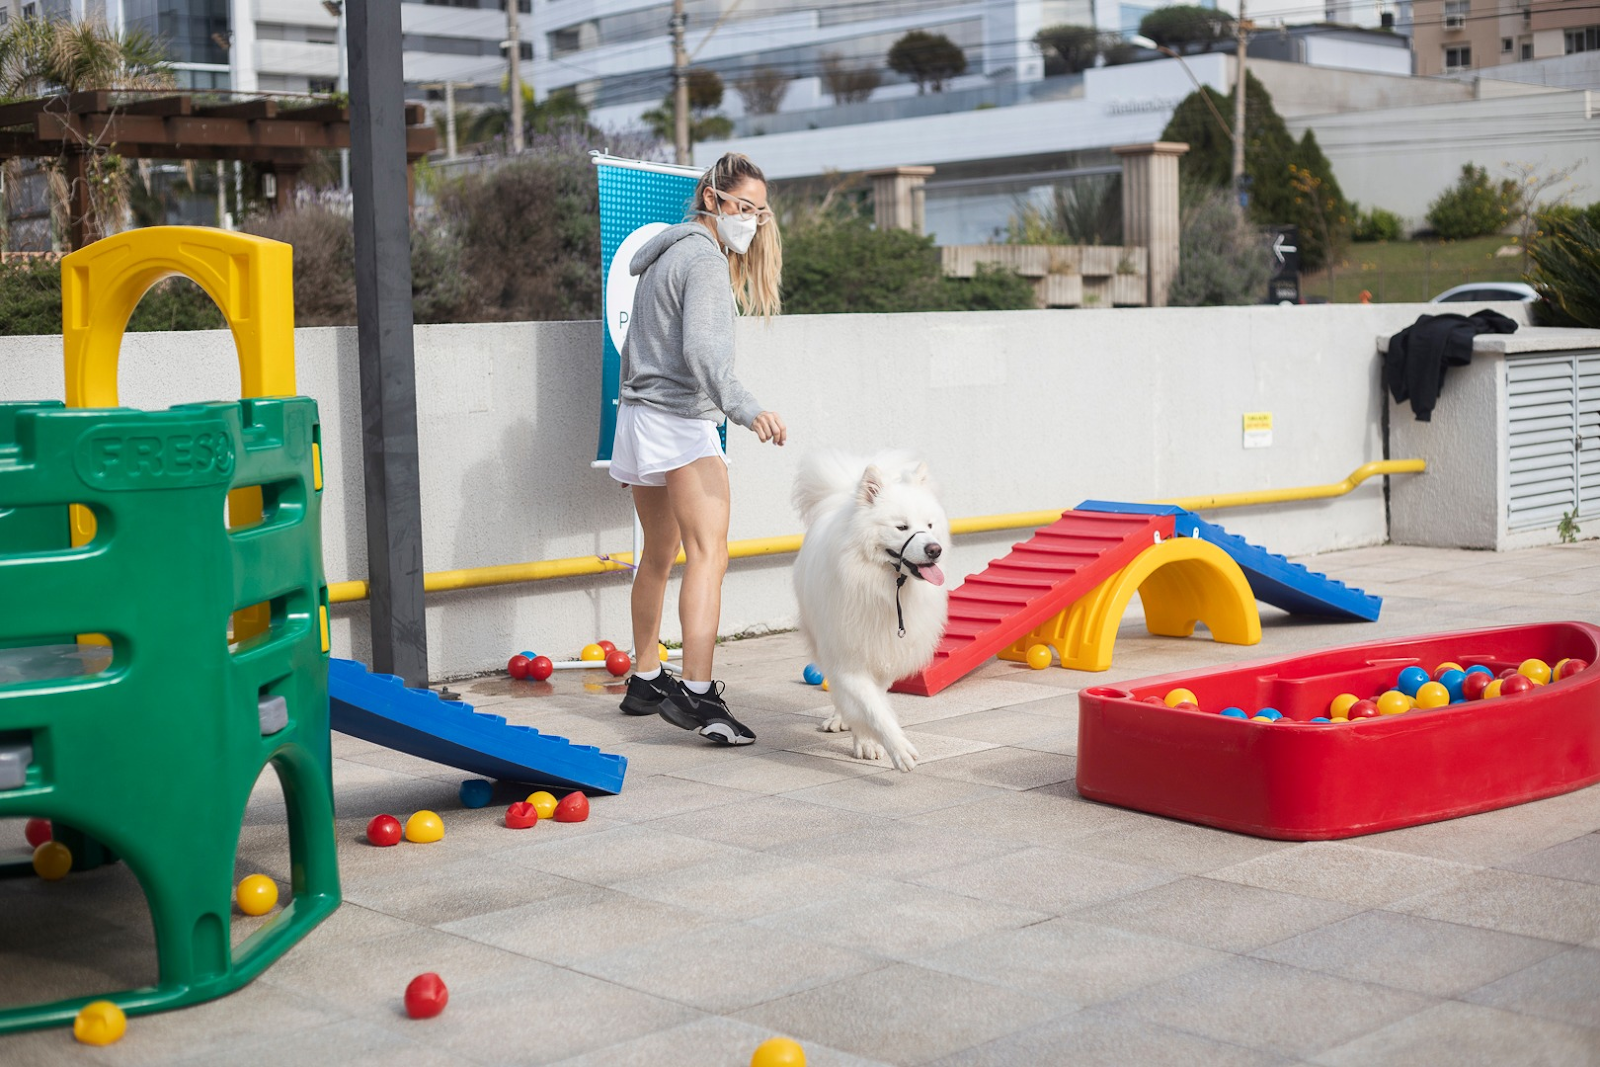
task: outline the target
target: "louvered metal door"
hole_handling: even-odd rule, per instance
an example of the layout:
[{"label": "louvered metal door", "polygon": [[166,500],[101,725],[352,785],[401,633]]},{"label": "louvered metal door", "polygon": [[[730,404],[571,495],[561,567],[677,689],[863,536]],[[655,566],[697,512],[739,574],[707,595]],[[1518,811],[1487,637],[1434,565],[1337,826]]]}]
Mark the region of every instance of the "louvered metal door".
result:
[{"label": "louvered metal door", "polygon": [[1585,354],[1575,357],[1578,407],[1577,427],[1581,442],[1578,453],[1579,464],[1580,497],[1578,514],[1582,518],[1600,518],[1600,354]]},{"label": "louvered metal door", "polygon": [[[1579,432],[1580,389],[1578,359],[1587,360],[1595,391],[1600,393],[1600,356],[1568,357],[1514,358],[1507,361],[1508,389],[1509,486],[1508,527],[1516,530],[1555,526],[1566,512],[1582,512],[1580,507]],[[1600,471],[1593,475],[1596,484],[1595,503],[1600,505]],[[1587,449],[1595,452],[1596,466],[1600,468],[1600,449]]]}]

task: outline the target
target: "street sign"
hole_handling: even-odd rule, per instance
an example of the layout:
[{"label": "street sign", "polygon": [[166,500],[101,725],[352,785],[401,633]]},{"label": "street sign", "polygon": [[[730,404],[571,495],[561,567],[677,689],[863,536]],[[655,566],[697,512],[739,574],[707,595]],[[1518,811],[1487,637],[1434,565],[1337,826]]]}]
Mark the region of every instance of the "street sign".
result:
[{"label": "street sign", "polygon": [[1268,280],[1267,303],[1299,303],[1301,299],[1300,288],[1300,243],[1296,226],[1291,225],[1271,226],[1266,233],[1272,258],[1271,263],[1273,272]]}]

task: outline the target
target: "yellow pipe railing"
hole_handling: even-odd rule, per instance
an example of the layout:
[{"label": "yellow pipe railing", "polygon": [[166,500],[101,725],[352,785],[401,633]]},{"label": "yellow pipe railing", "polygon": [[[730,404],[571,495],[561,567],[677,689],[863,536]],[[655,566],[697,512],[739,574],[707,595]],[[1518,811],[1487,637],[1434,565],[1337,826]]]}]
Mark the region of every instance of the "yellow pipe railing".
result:
[{"label": "yellow pipe railing", "polygon": [[[603,557],[590,556],[434,572],[424,575],[424,591],[439,592],[604,573],[624,569],[633,563],[632,553],[619,553]],[[1426,461],[1415,459],[1370,462],[1358,468],[1341,482],[1307,487],[1171,499],[1156,502],[1196,511],[1327,498],[1346,494],[1372,476],[1423,472]],[[1064,509],[954,519],[950,523],[952,534],[958,535],[1043,526],[1059,519]],[[795,553],[801,545],[801,534],[729,542],[729,556],[734,559]],[[333,604],[367,599],[368,582],[356,580],[329,584],[329,599]],[[677,562],[685,560],[680,551]]]}]

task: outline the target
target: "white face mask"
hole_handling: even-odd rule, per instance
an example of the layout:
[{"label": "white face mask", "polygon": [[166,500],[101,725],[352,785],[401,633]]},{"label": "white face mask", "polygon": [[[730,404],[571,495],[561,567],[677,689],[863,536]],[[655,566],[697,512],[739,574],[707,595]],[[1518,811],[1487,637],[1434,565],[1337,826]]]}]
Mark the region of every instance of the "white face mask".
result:
[{"label": "white face mask", "polygon": [[758,227],[758,220],[753,216],[748,217],[717,214],[715,221],[716,231],[723,244],[736,254],[744,254],[749,249]]}]

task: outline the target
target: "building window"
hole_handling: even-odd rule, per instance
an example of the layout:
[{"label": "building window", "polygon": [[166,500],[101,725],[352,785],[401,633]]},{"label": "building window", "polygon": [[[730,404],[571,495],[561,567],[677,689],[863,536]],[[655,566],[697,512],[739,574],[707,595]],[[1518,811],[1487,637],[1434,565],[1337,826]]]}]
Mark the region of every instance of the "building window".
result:
[{"label": "building window", "polygon": [[1446,73],[1452,73],[1472,69],[1471,47],[1467,45],[1455,47],[1449,47],[1445,49],[1445,57],[1444,64]]},{"label": "building window", "polygon": [[[525,41],[519,42],[519,58],[524,61],[532,61],[533,57],[533,47],[531,42]],[[499,51],[502,56],[506,56],[506,49],[503,44],[499,46]]]},{"label": "building window", "polygon": [[[518,11],[522,14],[531,14],[532,8],[532,0],[518,0]],[[506,6],[506,0],[500,0],[499,5],[500,10],[505,10]]]},{"label": "building window", "polygon": [[337,79],[319,78],[312,77],[307,80],[308,92],[322,94],[331,94],[337,91]]},{"label": "building window", "polygon": [[1513,52],[1514,47],[1514,43],[1513,39],[1509,37],[1501,38],[1501,52],[1504,54],[1509,54]]},{"label": "building window", "polygon": [[1534,58],[1533,53],[1533,45],[1531,40],[1523,40],[1520,45],[1520,61],[1530,61]]},{"label": "building window", "polygon": [[36,17],[38,13],[38,7],[37,3],[31,2],[23,5],[21,13],[24,18]]},{"label": "building window", "polygon": [[1566,54],[1600,50],[1600,26],[1591,26],[1583,28],[1568,30],[1564,33]]},{"label": "building window", "polygon": [[1470,0],[1446,0],[1444,7],[1444,14],[1443,25],[1445,30],[1460,30],[1464,28],[1470,11]]}]

